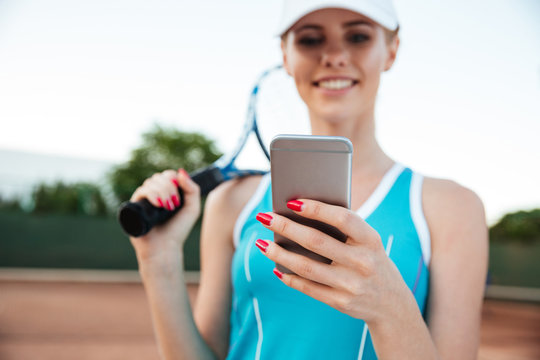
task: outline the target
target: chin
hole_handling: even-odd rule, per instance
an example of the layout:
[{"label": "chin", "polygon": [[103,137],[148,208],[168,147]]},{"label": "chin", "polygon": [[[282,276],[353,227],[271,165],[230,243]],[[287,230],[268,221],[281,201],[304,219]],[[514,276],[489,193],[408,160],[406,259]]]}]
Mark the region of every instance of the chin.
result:
[{"label": "chin", "polygon": [[350,101],[342,101],[340,102],[320,102],[316,109],[317,115],[326,119],[331,122],[340,122],[351,117],[357,117],[362,111],[357,101],[353,103]]},{"label": "chin", "polygon": [[316,118],[321,119],[325,123],[332,126],[337,126],[342,124],[346,122],[351,119],[352,115],[349,111],[344,110],[343,107],[336,107],[331,109],[327,108],[323,109],[324,110],[316,112]]}]

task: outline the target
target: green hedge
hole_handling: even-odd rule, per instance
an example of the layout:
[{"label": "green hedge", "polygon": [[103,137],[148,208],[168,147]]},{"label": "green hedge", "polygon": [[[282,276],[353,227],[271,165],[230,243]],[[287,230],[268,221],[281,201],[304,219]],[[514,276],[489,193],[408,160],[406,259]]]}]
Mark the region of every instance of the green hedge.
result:
[{"label": "green hedge", "polygon": [[489,252],[489,279],[492,284],[513,286],[530,287],[540,288],[540,242],[537,242],[528,244],[512,242],[503,243],[491,242]]},{"label": "green hedge", "polygon": [[[116,269],[138,269],[135,254],[127,236],[123,233],[115,218],[78,215],[46,214],[38,215],[15,211],[1,210],[0,215],[0,267],[30,267],[63,268]],[[185,244],[185,266],[187,270],[197,270],[199,266],[199,248],[198,241],[201,227],[196,227]]]},{"label": "green hedge", "polygon": [[[13,210],[0,210],[0,267],[84,268],[97,269],[137,269],[137,264],[135,254],[128,239],[114,218],[52,214],[35,215]],[[513,242],[491,242],[490,247],[490,283],[494,284],[540,288],[540,242],[526,244]],[[185,246],[185,265],[187,270],[199,270],[199,247],[200,223],[191,234]]]}]

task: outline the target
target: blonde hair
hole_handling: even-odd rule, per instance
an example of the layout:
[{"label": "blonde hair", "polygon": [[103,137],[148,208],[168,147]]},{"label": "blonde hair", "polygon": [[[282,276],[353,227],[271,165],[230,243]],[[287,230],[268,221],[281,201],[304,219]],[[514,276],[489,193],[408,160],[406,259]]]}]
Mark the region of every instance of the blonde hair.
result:
[{"label": "blonde hair", "polygon": [[384,28],[382,29],[384,30],[387,43],[391,43],[398,34],[400,29],[399,24],[395,30],[391,30]]}]

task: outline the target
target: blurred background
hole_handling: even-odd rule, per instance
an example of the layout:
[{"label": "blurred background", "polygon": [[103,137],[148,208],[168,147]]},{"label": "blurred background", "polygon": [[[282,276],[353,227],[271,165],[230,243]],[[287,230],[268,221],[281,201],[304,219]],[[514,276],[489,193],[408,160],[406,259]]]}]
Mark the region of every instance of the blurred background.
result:
[{"label": "blurred background", "polygon": [[[244,122],[249,92],[260,72],[281,62],[276,31],[282,1],[138,1],[0,0],[0,358],[53,358],[70,358],[69,349],[83,349],[78,358],[157,358],[134,252],[115,219],[116,209],[148,175],[164,169],[183,167],[190,171],[210,163],[232,148]],[[378,139],[391,157],[427,175],[452,179],[474,190],[484,201],[491,238],[488,288],[484,310],[480,359],[540,359],[540,257],[540,141],[540,2],[533,0],[454,1],[450,2],[409,0],[397,1],[401,43],[395,67],[383,76],[377,107]],[[186,266],[193,299],[196,295],[199,227],[195,228],[186,245]],[[239,164],[255,164],[264,160],[258,151],[245,151]],[[117,327],[102,324],[115,318]],[[134,321],[133,313],[142,314]]]}]

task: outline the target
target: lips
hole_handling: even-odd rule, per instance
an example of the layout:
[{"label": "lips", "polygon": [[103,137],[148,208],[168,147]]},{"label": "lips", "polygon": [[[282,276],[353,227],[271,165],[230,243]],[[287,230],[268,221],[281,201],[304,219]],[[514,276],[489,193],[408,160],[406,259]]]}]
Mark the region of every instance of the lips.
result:
[{"label": "lips", "polygon": [[359,81],[348,78],[326,78],[321,80],[313,82],[314,86],[329,90],[341,90],[353,87]]}]

